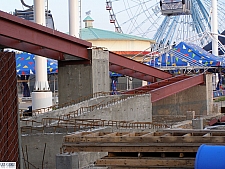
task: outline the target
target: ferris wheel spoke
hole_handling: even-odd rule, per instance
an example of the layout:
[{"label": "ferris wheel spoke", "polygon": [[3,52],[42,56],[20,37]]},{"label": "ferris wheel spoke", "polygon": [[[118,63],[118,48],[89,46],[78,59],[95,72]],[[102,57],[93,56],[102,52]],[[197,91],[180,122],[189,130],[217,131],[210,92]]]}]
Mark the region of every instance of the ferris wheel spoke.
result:
[{"label": "ferris wheel spoke", "polygon": [[[150,30],[157,30],[159,26],[158,23],[158,22],[160,19],[160,17],[158,17],[153,21],[155,22],[151,22],[151,26],[150,24],[149,27],[146,29],[142,30],[139,35],[143,37],[144,37],[150,32],[152,31]],[[131,34],[135,32],[135,30],[141,29],[141,28],[144,24],[148,23],[149,18],[146,18],[146,19],[142,21],[142,22],[137,25],[133,25],[132,29],[128,32],[131,33]]]},{"label": "ferris wheel spoke", "polygon": [[201,9],[194,7],[192,12],[193,12],[192,16],[194,25],[198,34],[202,32],[205,32],[207,28],[205,27],[208,26],[204,23],[207,23],[206,17],[205,19],[202,15],[201,17],[200,14],[199,10],[201,10]]},{"label": "ferris wheel spoke", "polygon": [[154,37],[154,39],[157,40],[155,41],[159,43],[161,41],[163,34],[167,28],[170,22],[170,17],[165,17],[163,21],[162,22],[162,23],[159,28]]},{"label": "ferris wheel spoke", "polygon": [[[146,15],[146,12],[148,12],[152,9],[150,8],[154,8],[156,4],[152,5],[147,8],[143,9],[143,7],[142,5],[150,1],[147,1],[143,2],[139,2],[138,6],[139,6],[136,12],[137,13],[131,12],[129,12],[129,10],[126,11],[129,19],[122,22],[121,26],[125,25],[129,23],[129,26],[126,26],[130,29],[127,29],[127,32],[132,33],[134,32],[134,30],[140,34],[142,33],[139,33],[145,30],[140,28],[143,27],[141,26],[146,27],[146,23],[148,22],[148,26],[149,25],[156,28],[154,29],[157,30],[158,24],[159,23],[155,21],[159,18],[157,17],[154,18],[150,16],[153,14],[149,15]],[[126,6],[126,9],[130,9],[134,7],[134,6],[127,5],[129,3],[124,1],[123,1],[125,6]],[[138,19],[138,23],[137,21]],[[150,25],[149,23],[150,21]],[[144,19],[145,18],[147,19]]]},{"label": "ferris wheel spoke", "polygon": [[157,23],[160,23],[162,18],[160,17],[162,16],[158,16],[156,20],[155,18],[155,21],[151,24],[153,25],[150,25],[142,35],[144,37],[148,37],[149,34],[153,34],[152,33],[157,31],[158,30],[159,26],[158,27],[158,28],[154,25],[160,25]]},{"label": "ferris wheel spoke", "polygon": [[198,0],[199,5],[196,5],[195,9],[194,7],[194,13],[199,13],[200,10],[201,12],[201,14],[203,18],[202,20],[204,20],[205,24],[205,31],[210,31],[211,27],[210,19],[209,12],[207,10],[200,1],[201,0]]},{"label": "ferris wheel spoke", "polygon": [[[167,32],[166,31],[166,35],[164,39],[164,43],[166,43],[171,44],[172,42],[172,40],[175,34],[177,25],[178,25],[178,22],[180,18],[180,16],[175,16],[172,21]],[[168,43],[169,40],[170,43]]]},{"label": "ferris wheel spoke", "polygon": [[[141,26],[139,28],[141,29],[134,29],[137,28],[136,26],[139,25],[138,21],[136,20],[141,19],[139,17],[143,12],[140,5],[134,10],[126,11],[128,16],[129,16],[130,20],[130,23],[128,27],[127,28],[127,32],[128,30],[129,34],[133,33],[133,30],[137,30],[138,32],[139,34],[141,30],[142,32],[141,27]],[[129,1],[126,2],[123,0],[125,7],[127,4],[128,8],[129,10],[130,8]],[[142,23],[141,24],[144,22],[142,20]]]}]

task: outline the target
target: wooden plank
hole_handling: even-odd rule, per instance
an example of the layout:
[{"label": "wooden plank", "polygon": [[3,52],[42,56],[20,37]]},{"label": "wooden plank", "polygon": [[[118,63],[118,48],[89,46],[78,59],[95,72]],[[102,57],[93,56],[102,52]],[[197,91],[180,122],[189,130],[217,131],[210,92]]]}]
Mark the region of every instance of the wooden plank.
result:
[{"label": "wooden plank", "polygon": [[[112,169],[139,169],[137,168],[129,167],[117,166],[111,166],[107,168]],[[141,169],[162,169],[162,167],[141,167]],[[176,169],[174,168],[169,168],[172,169]],[[164,167],[163,167],[164,169],[166,168]],[[191,168],[193,168],[192,166]]]},{"label": "wooden plank", "polygon": [[186,146],[148,146],[150,147],[145,146],[141,147],[142,146],[115,146],[117,145],[111,146],[100,146],[102,145],[96,146],[90,145],[86,146],[78,145],[77,146],[63,145],[63,150],[65,153],[68,152],[180,152],[197,152],[198,149],[201,144],[197,145],[189,146],[184,147]]},{"label": "wooden plank", "polygon": [[205,129],[207,130],[195,129],[181,129],[183,130],[179,129],[162,129],[159,131],[163,132],[178,133],[210,133],[208,132],[217,133],[221,133],[223,131],[225,131],[225,130],[213,130]]},{"label": "wooden plank", "polygon": [[184,134],[183,137],[188,137],[192,136],[192,133],[186,133],[188,134]]},{"label": "wooden plank", "polygon": [[161,136],[162,137],[172,136],[172,133],[167,133]]},{"label": "wooden plank", "polygon": [[202,136],[203,137],[210,137],[211,135],[211,133],[207,133]]},{"label": "wooden plank", "polygon": [[123,158],[115,158],[111,157],[113,158],[103,158],[96,161],[95,165],[104,167],[103,166],[107,167],[114,166],[118,166],[135,167],[163,167],[170,168],[168,167],[193,168],[194,166],[195,158]]},{"label": "wooden plank", "polygon": [[116,132],[112,133],[110,133],[103,136],[101,137],[110,137],[117,136],[118,133]]},{"label": "wooden plank", "polygon": [[130,133],[128,133],[122,136],[125,137],[132,137],[136,136],[136,133],[134,132]]},{"label": "wooden plank", "polygon": [[148,133],[141,136],[143,137],[151,137],[155,135],[155,133],[153,132]]},{"label": "wooden plank", "polygon": [[94,137],[99,136],[100,132],[92,132],[94,133],[90,133],[82,137]]},{"label": "wooden plank", "polygon": [[[178,136],[169,136],[163,137],[159,136],[145,137],[125,137],[121,136],[109,137],[91,137],[85,136],[81,137],[71,136],[69,140],[66,141],[69,142],[91,142],[114,143],[123,143],[127,142],[132,143],[224,143],[225,141],[225,137],[223,136],[216,136],[206,137],[202,137],[203,135],[201,136],[192,136],[188,137]],[[93,136],[98,134],[99,133],[95,134],[91,134],[88,136],[92,135]]]}]

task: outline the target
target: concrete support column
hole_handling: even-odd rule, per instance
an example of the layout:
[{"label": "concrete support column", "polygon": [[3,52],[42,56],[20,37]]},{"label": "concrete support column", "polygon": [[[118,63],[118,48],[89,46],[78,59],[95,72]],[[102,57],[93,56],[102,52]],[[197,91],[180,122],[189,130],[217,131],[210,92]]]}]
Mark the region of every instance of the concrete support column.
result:
[{"label": "concrete support column", "polygon": [[104,91],[105,92],[109,92],[110,90],[110,85],[109,68],[109,52],[107,51],[105,51],[100,48],[101,49],[92,49],[92,73],[93,89],[93,93]]},{"label": "concrete support column", "polygon": [[69,33],[71,36],[75,36],[75,37],[79,38],[79,4],[78,0],[69,0],[68,5],[69,3]]},{"label": "concrete support column", "polygon": [[56,169],[79,169],[79,158],[77,153],[72,153],[74,154],[57,154],[56,157]]},{"label": "concrete support column", "polygon": [[65,103],[69,101],[78,99],[79,97],[90,96],[95,93],[103,91],[104,92],[108,92],[110,89],[109,66],[109,52],[104,50],[100,48],[96,49],[89,49],[89,58],[93,58],[92,59],[91,65],[79,64],[78,65],[79,61],[73,60],[75,61],[59,61],[58,66],[59,71],[58,76],[59,99],[59,104]]},{"label": "concrete support column", "polygon": [[[35,81],[34,91],[32,94],[32,109],[34,110],[48,107],[52,106],[52,93],[50,90],[47,77],[47,58],[35,55]],[[34,0],[34,21],[39,24],[45,26],[46,26],[45,11],[45,1],[43,0]]]},{"label": "concrete support column", "polygon": [[213,74],[206,74],[205,76],[206,92],[206,97],[207,111],[207,115],[208,115],[212,114],[213,110],[213,86],[212,82]]}]

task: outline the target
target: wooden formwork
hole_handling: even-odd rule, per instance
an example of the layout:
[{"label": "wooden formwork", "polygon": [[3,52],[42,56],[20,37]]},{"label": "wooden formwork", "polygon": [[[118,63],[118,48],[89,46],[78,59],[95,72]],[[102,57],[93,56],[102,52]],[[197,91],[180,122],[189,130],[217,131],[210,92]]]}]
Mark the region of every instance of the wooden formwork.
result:
[{"label": "wooden formwork", "polygon": [[63,144],[63,152],[108,152],[108,156],[98,159],[95,163],[96,166],[103,166],[115,168],[155,168],[153,167],[162,168],[194,168],[194,163],[196,154],[198,149],[200,145],[205,144],[210,144],[225,145],[225,132],[220,130],[161,130],[163,131],[151,132],[81,132],[74,134],[65,136]]}]

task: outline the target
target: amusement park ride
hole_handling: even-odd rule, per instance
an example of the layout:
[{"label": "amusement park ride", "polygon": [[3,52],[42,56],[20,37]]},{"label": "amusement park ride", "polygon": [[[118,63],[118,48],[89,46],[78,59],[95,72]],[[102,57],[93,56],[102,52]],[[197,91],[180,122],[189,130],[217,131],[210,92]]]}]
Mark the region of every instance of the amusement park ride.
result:
[{"label": "amusement park ride", "polygon": [[[194,69],[198,71],[202,68],[204,70],[216,68],[209,65],[202,64],[202,60],[196,62],[194,58],[187,62],[181,65],[176,64],[175,62],[171,64],[173,59],[187,60],[186,53],[182,53],[174,50],[179,43],[182,42],[192,43],[202,48],[206,49],[206,46],[212,45],[208,49],[214,56],[218,56],[218,50],[220,51],[220,55],[224,55],[224,47],[222,42],[225,40],[224,35],[219,35],[225,29],[222,23],[221,16],[224,16],[224,12],[221,6],[225,6],[225,3],[221,1],[207,0],[204,1],[200,0],[161,0],[156,2],[152,0],[134,2],[130,2],[125,0],[121,0],[125,9],[117,10],[119,1],[106,0],[106,10],[108,10],[110,15],[110,23],[113,23],[115,27],[115,31],[123,33],[132,33],[141,36],[154,39],[157,42],[151,46],[149,53],[143,56],[143,62],[149,61],[155,63],[149,65],[165,70],[173,70],[178,69],[187,70]],[[223,58],[221,56],[218,61],[220,60],[222,66],[223,62]],[[120,17],[126,14],[128,19],[121,20],[126,17]],[[219,13],[217,16],[217,4],[218,3]],[[168,63],[168,56],[171,60]]]}]

